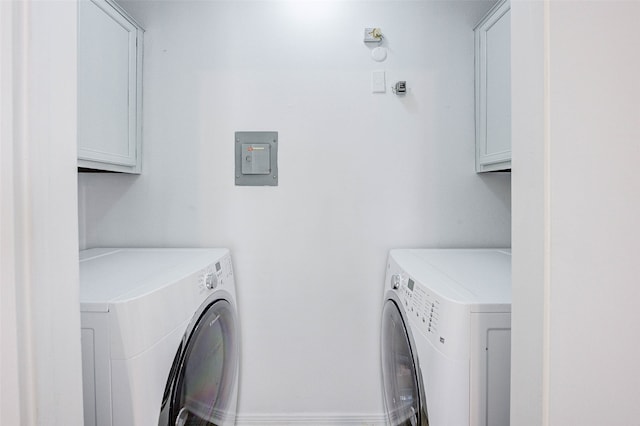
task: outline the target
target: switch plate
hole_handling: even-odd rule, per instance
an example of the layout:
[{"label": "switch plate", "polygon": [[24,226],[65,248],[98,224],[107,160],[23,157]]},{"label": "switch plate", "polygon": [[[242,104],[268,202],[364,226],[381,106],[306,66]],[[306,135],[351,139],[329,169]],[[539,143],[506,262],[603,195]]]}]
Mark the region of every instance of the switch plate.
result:
[{"label": "switch plate", "polygon": [[278,132],[268,131],[261,132],[251,131],[240,131],[235,133],[235,185],[240,186],[278,186],[278,167],[277,163],[278,141]]},{"label": "switch plate", "polygon": [[372,71],[371,80],[371,85],[372,93],[386,93],[385,76],[385,71],[381,70]]}]

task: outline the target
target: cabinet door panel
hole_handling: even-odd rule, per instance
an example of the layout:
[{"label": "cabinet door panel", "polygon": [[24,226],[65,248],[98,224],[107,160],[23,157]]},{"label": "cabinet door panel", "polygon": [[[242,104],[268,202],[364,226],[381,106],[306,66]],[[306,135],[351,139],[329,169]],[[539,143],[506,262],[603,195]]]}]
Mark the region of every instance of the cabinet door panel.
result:
[{"label": "cabinet door panel", "polygon": [[[78,159],[108,164],[130,168],[134,171],[139,164],[137,144],[138,140],[137,104],[138,66],[137,44],[138,28],[109,3],[103,0],[80,0],[79,5],[78,80]],[[102,168],[102,166],[93,164],[92,168]]]},{"label": "cabinet door panel", "polygon": [[487,64],[486,81],[487,86],[486,95],[486,155],[508,152],[511,148],[511,124],[510,79],[510,21],[509,11],[486,31],[486,46]]},{"label": "cabinet door panel", "polygon": [[503,170],[511,170],[511,97],[510,82],[511,78],[510,55],[510,6],[508,0],[497,4],[480,23],[475,29],[476,45],[476,172]]}]

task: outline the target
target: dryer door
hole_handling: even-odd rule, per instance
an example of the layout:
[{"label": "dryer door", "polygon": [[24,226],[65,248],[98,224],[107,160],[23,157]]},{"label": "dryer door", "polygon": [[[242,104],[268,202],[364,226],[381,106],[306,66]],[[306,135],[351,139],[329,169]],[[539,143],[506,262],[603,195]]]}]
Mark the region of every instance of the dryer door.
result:
[{"label": "dryer door", "polygon": [[206,307],[195,322],[189,328],[175,358],[165,392],[160,420],[160,425],[200,425],[204,426],[234,424],[235,416],[235,401],[237,389],[238,359],[238,342],[236,318],[233,308],[227,300],[217,300]]},{"label": "dryer door", "polygon": [[382,372],[385,407],[389,423],[394,426],[401,425],[429,425],[425,407],[421,397],[422,388],[417,366],[417,361],[414,355],[411,336],[396,302],[389,299],[384,304],[382,319],[381,343]]}]

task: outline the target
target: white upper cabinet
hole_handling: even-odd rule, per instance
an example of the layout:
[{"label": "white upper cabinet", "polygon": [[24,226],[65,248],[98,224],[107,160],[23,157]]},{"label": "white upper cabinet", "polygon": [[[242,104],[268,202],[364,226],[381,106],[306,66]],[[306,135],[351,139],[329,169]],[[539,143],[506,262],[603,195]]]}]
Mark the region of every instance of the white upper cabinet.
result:
[{"label": "white upper cabinet", "polygon": [[476,112],[476,172],[482,172],[506,170],[511,170],[511,100],[510,75],[511,71],[510,62],[510,4],[508,0],[502,0],[497,3],[482,20],[475,29],[475,92]]},{"label": "white upper cabinet", "polygon": [[142,28],[122,9],[116,4],[107,0],[79,0],[78,67],[78,167],[97,170],[132,173],[140,173],[141,165],[141,87],[142,65]]}]

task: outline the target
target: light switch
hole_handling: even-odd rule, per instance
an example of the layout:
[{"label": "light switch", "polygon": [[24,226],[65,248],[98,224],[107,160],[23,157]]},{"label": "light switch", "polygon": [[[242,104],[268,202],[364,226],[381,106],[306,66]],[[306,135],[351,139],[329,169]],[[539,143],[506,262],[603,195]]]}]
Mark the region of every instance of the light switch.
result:
[{"label": "light switch", "polygon": [[378,70],[376,71],[372,71],[371,81],[372,93],[386,93],[385,76],[385,70]]}]

